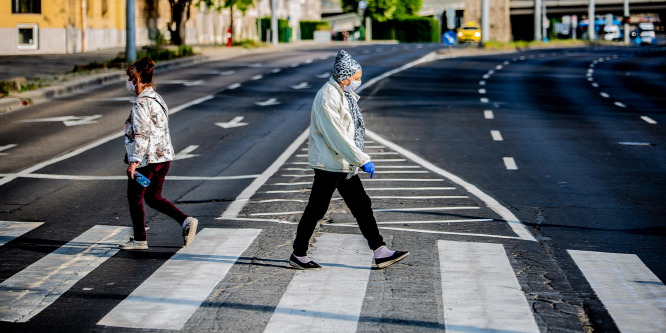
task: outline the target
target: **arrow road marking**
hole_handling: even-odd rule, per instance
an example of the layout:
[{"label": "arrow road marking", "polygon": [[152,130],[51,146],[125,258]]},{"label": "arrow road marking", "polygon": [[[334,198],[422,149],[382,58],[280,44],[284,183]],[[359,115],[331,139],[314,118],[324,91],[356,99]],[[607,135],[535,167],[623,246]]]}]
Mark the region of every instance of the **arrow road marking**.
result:
[{"label": "arrow road marking", "polygon": [[[10,145],[0,146],[0,152],[13,148],[17,146],[17,144],[8,144]],[[0,153],[0,155],[9,155],[6,153]]]},{"label": "arrow road marking", "polygon": [[328,72],[321,74],[315,77],[323,79],[328,78],[332,75]]},{"label": "arrow road marking", "polygon": [[193,151],[195,150],[200,146],[196,145],[191,145],[181,151],[175,155],[174,160],[178,160],[190,158],[200,156],[200,154],[189,154]]},{"label": "arrow road marking", "polygon": [[70,116],[56,117],[25,120],[19,122],[63,122],[67,126],[87,125],[88,124],[99,123],[95,120],[102,117],[102,115],[95,115],[91,116]]},{"label": "arrow road marking", "polygon": [[308,83],[307,82],[303,82],[297,85],[292,85],[291,88],[296,90],[305,89],[310,87]]},{"label": "arrow road marking", "polygon": [[263,102],[255,102],[256,105],[263,106],[277,105],[281,103],[276,99],[275,98],[271,98]]},{"label": "arrow road marking", "polygon": [[159,83],[162,84],[179,84],[185,86],[197,86],[202,85],[206,82],[203,80],[190,81],[188,80],[166,80],[168,81],[163,81]]},{"label": "arrow road marking", "polygon": [[227,129],[230,128],[239,127],[243,126],[248,125],[248,123],[240,122],[245,118],[242,116],[237,116],[230,121],[228,122],[216,122],[215,124],[220,127]]}]

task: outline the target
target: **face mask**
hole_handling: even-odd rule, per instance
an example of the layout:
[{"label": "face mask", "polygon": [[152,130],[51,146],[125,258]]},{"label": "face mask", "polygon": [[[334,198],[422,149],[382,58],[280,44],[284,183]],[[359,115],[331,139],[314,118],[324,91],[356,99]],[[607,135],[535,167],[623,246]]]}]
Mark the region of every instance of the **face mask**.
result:
[{"label": "face mask", "polygon": [[358,81],[351,81],[350,85],[344,86],[344,91],[351,92],[355,91],[361,85],[361,81],[360,80]]},{"label": "face mask", "polygon": [[134,95],[136,95],[136,90],[134,85],[133,82],[128,80],[127,82],[126,80],[126,87],[129,92]]}]

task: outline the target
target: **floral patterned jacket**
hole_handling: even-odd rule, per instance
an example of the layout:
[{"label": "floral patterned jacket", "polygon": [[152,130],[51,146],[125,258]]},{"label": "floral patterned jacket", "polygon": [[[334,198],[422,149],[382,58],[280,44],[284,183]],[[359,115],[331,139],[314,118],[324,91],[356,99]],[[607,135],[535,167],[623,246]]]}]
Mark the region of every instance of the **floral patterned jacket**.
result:
[{"label": "floral patterned jacket", "polygon": [[156,93],[153,87],[148,87],[138,96],[124,127],[126,152],[130,162],[140,162],[139,167],[144,167],[149,164],[166,162],[174,159],[175,153],[171,142],[168,124],[168,109],[164,101],[160,95]]}]

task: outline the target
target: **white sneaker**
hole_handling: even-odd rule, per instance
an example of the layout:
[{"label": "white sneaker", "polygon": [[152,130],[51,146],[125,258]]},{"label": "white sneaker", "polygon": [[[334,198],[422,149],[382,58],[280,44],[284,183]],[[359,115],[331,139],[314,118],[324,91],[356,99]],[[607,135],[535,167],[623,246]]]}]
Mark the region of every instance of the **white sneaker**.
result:
[{"label": "white sneaker", "polygon": [[195,237],[197,230],[198,220],[195,218],[191,217],[187,217],[185,221],[186,225],[183,229],[183,232],[184,246],[189,246],[187,245],[191,244]]},{"label": "white sneaker", "polygon": [[120,244],[119,247],[122,250],[147,250],[148,248],[147,241],[137,241],[132,238],[130,238],[130,240],[124,244]]}]

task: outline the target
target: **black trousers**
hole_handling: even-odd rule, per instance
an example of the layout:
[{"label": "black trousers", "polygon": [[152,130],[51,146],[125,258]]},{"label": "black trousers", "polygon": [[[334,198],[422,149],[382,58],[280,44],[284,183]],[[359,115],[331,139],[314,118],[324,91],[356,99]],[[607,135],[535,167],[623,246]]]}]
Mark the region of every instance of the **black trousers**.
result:
[{"label": "black trousers", "polygon": [[385,244],[379,232],[372,208],[370,199],[363,188],[360,178],[356,175],[347,180],[347,173],[331,172],[315,169],[314,181],[308,203],[298,225],[296,238],[293,245],[295,256],[305,256],[309,247],[309,241],[316,227],[318,221],[323,218],[329,206],[333,193],[337,189],[356,220],[363,235],[366,239],[370,248],[374,250]]}]

